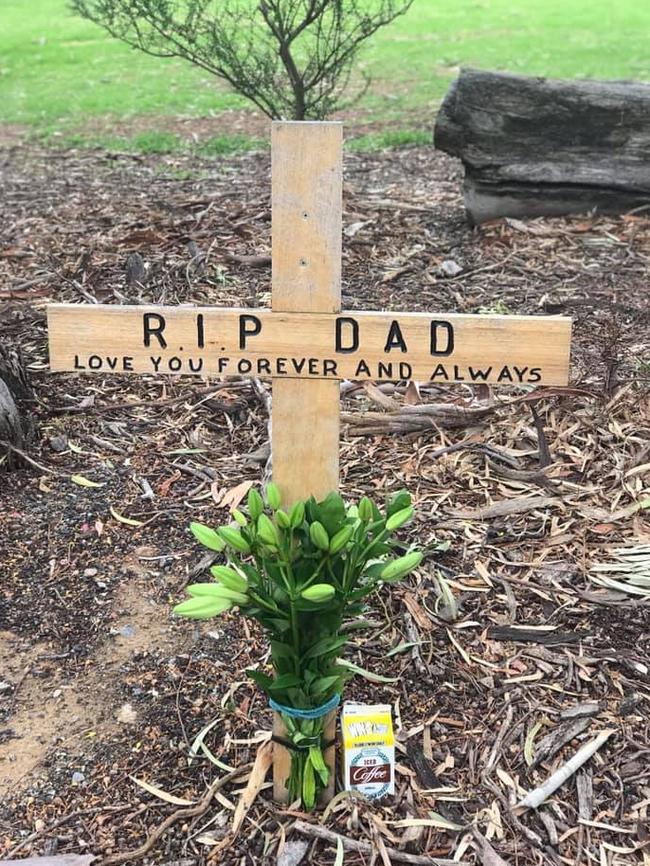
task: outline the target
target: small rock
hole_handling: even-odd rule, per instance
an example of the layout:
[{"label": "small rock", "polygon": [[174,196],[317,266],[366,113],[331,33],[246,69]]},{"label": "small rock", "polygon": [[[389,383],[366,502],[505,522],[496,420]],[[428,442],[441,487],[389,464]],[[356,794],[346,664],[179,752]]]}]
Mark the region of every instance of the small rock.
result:
[{"label": "small rock", "polygon": [[455,261],[451,259],[442,261],[438,270],[443,276],[450,277],[458,276],[464,269]]},{"label": "small rock", "polygon": [[135,627],[129,624],[126,624],[119,629],[119,634],[124,637],[133,637],[135,634]]},{"label": "small rock", "polygon": [[81,784],[85,782],[85,777],[84,773],[78,771],[74,771],[72,775],[72,784],[77,785]]},{"label": "small rock", "polygon": [[62,692],[62,690],[61,689],[57,689],[53,692],[52,697],[54,698],[58,698],[61,696]]},{"label": "small rock", "polygon": [[309,847],[310,842],[303,840],[291,840],[286,843],[280,855],[277,859],[277,866],[297,866],[303,859]]},{"label": "small rock", "polygon": [[131,287],[138,284],[142,285],[146,282],[147,274],[147,266],[142,257],[137,251],[128,256],[125,264],[125,268],[127,285]]},{"label": "small rock", "polygon": [[632,692],[621,701],[619,708],[620,715],[624,717],[628,716],[635,712],[639,703],[643,700],[642,696],[638,693]]},{"label": "small rock", "polygon": [[[43,844],[42,853],[43,857],[47,858],[46,862],[40,861],[39,866],[45,866],[50,863],[59,864],[67,861],[66,855],[58,855],[59,845],[58,837],[46,839]],[[28,866],[28,862],[27,864],[21,864],[21,866]]]},{"label": "small rock", "polygon": [[60,435],[49,438],[49,445],[52,450],[58,453],[65,452],[68,448],[68,442],[67,437]]},{"label": "small rock", "polygon": [[125,703],[120,709],[117,715],[117,721],[123,724],[132,724],[136,723],[138,718],[136,712],[133,708],[130,703]]},{"label": "small rock", "polygon": [[96,568],[86,568],[83,573],[85,577],[95,577],[98,573],[98,569]]}]

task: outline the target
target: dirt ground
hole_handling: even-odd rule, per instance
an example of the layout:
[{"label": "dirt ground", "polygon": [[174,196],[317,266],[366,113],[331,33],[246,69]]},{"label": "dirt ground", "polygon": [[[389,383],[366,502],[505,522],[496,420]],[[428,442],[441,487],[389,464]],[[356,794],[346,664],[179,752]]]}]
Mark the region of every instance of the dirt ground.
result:
[{"label": "dirt ground", "polygon": [[[373,601],[368,629],[354,636],[347,657],[374,675],[375,682],[358,675],[346,688],[347,699],[391,702],[399,736],[396,798],[374,806],[343,798],[317,819],[272,805],[267,782],[235,838],[229,830],[245,774],[225,785],[201,814],[141,788],[135,778],[195,804],[228,768],[247,767],[270,727],[271,716],[245,669],[265,662],[265,644],[255,629],[232,615],[198,626],[169,616],[187,581],[208,564],[187,530],[188,521],[224,522],[237,485],[260,482],[268,452],[266,402],[248,381],[49,374],[44,309],[48,302],[264,305],[269,303],[270,197],[268,153],[216,160],[48,150],[14,141],[1,150],[0,325],[3,343],[21,348],[33,385],[36,434],[19,469],[1,475],[0,498],[0,853],[8,857],[48,853],[93,853],[107,863],[123,862],[174,812],[179,814],[143,856],[155,862],[293,863],[334,863],[337,847],[322,827],[345,838],[345,864],[408,861],[409,854],[469,863],[650,863],[648,808],[650,804],[650,600],[601,588],[590,579],[590,569],[625,545],[650,545],[650,219],[643,215],[497,222],[472,230],[463,221],[460,166],[428,147],[345,156],[343,301],[345,308],[517,313],[560,313],[574,317],[571,387],[526,392],[469,386],[421,388],[421,401],[467,407],[493,405],[486,419],[458,429],[431,428],[415,434],[360,436],[354,423],[345,427],[341,445],[343,493],[380,496],[406,485],[415,495],[419,514],[409,533],[421,543],[449,542],[449,549],[430,556],[416,577]],[[604,729],[613,732],[596,754],[540,809],[517,813],[513,805]],[[359,386],[346,389],[343,409],[353,417],[377,410],[376,397]],[[446,579],[459,607],[456,618],[440,594],[439,574]],[[212,721],[201,752],[194,739]],[[398,386],[396,401],[419,399]]]}]

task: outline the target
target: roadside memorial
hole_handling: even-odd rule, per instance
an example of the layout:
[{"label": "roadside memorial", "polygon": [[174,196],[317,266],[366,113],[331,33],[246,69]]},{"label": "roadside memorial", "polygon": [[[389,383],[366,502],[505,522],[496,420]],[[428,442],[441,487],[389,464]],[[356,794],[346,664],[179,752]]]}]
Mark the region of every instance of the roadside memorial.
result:
[{"label": "roadside memorial", "polygon": [[[342,129],[339,123],[275,122],[272,129],[272,309],[52,304],[47,308],[51,370],[99,373],[234,375],[273,379],[272,451],[274,487],[266,502],[249,504],[244,526],[227,528],[199,539],[218,550],[229,544],[231,554],[248,553],[259,540],[261,519],[265,551],[279,551],[288,531],[300,533],[307,556],[326,549],[324,536],[311,536],[324,502],[330,502],[336,515],[327,534],[327,562],[342,552],[330,549],[338,532],[358,529],[361,505],[351,512],[336,494],[339,481],[339,381],[344,378],[369,381],[422,380],[446,383],[529,385],[566,385],[568,376],[571,321],[560,317],[381,312],[341,313]],[[280,744],[274,751],[274,797],[286,801],[291,762],[289,751]],[[241,565],[241,573],[215,575],[233,594],[229,601],[245,605],[242,580],[258,580]],[[372,524],[383,520],[386,537],[398,527],[396,513],[411,507],[398,501],[402,508],[375,513],[364,529],[374,544]],[[322,787],[332,794],[332,773],[321,773]],[[256,572],[274,580],[279,576],[256,562]],[[308,770],[307,801],[312,801],[312,776]],[[299,583],[286,595],[311,589]],[[301,503],[307,517],[296,523]],[[302,599],[317,605],[331,599]],[[201,590],[191,601],[200,608]],[[378,571],[371,580],[389,580]]]}]

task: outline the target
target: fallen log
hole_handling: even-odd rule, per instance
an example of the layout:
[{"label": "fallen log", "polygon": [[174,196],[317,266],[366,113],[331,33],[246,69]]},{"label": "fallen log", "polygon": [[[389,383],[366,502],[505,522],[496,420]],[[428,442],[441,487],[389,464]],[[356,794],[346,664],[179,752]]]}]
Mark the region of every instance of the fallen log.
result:
[{"label": "fallen log", "polygon": [[578,213],[595,210],[615,214],[650,205],[650,84],[616,81],[556,80],[463,69],[443,100],[435,125],[434,146],[462,160],[465,168],[464,198],[468,219],[473,225],[493,218]]}]

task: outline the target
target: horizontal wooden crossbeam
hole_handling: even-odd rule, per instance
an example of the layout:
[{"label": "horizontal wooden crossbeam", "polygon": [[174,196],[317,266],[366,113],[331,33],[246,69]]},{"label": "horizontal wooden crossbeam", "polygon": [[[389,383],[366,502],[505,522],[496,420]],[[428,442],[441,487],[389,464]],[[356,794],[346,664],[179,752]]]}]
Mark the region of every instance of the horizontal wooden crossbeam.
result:
[{"label": "horizontal wooden crossbeam", "polygon": [[51,370],[91,372],[189,374],[212,376],[240,375],[279,378],[381,380],[408,380],[450,382],[559,385],[567,383],[570,351],[571,320],[560,317],[367,312],[343,312],[339,314],[273,312],[261,309],[203,308],[196,307],[52,305],[48,307]]}]

